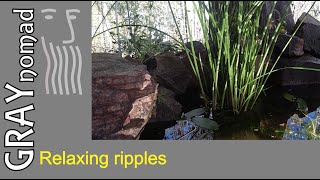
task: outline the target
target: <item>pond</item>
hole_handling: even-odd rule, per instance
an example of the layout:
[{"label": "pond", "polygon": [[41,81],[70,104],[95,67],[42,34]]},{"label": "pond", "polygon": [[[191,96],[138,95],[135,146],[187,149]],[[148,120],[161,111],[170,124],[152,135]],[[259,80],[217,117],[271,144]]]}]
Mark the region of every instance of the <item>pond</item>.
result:
[{"label": "pond", "polygon": [[[223,112],[215,115],[215,120],[220,124],[220,130],[215,132],[215,139],[218,140],[279,140],[282,138],[286,125],[287,120],[295,113],[302,117],[304,115],[299,111],[297,109],[297,103],[289,101],[283,97],[283,93],[288,93],[303,99],[307,104],[309,112],[316,110],[320,103],[320,85],[301,85],[297,86],[274,86],[269,88],[264,95],[261,96],[253,110],[249,112],[234,116],[232,112]],[[162,140],[165,133],[165,129],[177,124],[173,121],[169,121],[167,122],[162,122],[148,123],[145,128],[140,137],[141,140]]]}]

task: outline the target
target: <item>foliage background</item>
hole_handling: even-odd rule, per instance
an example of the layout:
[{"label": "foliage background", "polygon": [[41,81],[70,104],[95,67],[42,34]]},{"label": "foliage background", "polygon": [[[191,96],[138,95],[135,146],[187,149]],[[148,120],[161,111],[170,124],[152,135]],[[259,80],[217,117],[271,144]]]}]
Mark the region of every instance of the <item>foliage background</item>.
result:
[{"label": "foliage background", "polygon": [[[144,24],[161,30],[178,39],[179,35],[176,29],[167,1],[119,1],[114,5],[115,1],[92,1],[92,34],[102,32],[117,25],[127,24],[129,23]],[[180,30],[185,41],[188,41],[186,22],[185,6],[187,6],[188,12],[188,17],[191,23],[190,22],[193,40],[198,40],[202,41],[201,37],[204,37],[201,33],[199,20],[197,21],[196,13],[191,6],[193,6],[192,2],[187,2],[184,5],[184,1],[170,1]],[[118,29],[121,35],[118,40],[117,29],[106,32],[94,38],[92,42],[92,52],[118,52],[119,48],[117,41],[130,38],[130,33],[127,27],[123,27]],[[302,13],[308,10],[312,4],[312,1],[293,1],[291,8],[294,15],[294,20],[296,21]],[[310,12],[311,15],[320,21],[320,2],[318,1]],[[148,36],[153,33],[148,28],[139,29]],[[172,39],[166,36],[161,37],[164,42],[172,42]],[[98,30],[97,29],[104,16],[108,11],[110,11],[102,23]],[[159,36],[159,34],[157,34],[152,37]],[[117,19],[119,23],[115,23]]]}]

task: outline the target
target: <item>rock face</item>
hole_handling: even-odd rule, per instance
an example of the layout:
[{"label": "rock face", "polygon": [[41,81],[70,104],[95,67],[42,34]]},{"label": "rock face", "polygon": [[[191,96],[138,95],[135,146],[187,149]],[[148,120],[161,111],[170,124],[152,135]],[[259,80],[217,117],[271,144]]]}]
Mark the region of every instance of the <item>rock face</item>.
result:
[{"label": "rock face", "polygon": [[299,24],[303,21],[302,25],[301,26],[305,24],[310,24],[318,26],[320,25],[320,22],[312,16],[311,15],[304,12],[303,12],[299,18],[298,19],[294,29],[296,29]]},{"label": "rock face", "polygon": [[132,56],[126,55],[128,56],[123,57],[129,61],[138,65],[141,65],[142,63],[143,62],[139,60],[131,57]]},{"label": "rock face", "polygon": [[320,22],[310,15],[303,13],[297,21],[296,26],[300,24],[300,23],[303,19],[305,16],[305,18],[296,35],[304,39],[304,50],[317,57],[320,58]]},{"label": "rock face", "polygon": [[98,54],[92,54],[92,137],[94,139],[137,139],[141,131],[151,116],[156,102],[158,84],[155,83],[146,69],[146,66],[132,62],[113,54],[100,53]]},{"label": "rock face", "polygon": [[[208,55],[205,47],[201,42],[197,41],[194,41],[192,42],[194,47],[195,53],[196,55],[200,55],[203,62],[207,62],[208,60]],[[192,50],[191,42],[187,42],[186,45],[187,49],[188,48],[191,52]]]},{"label": "rock face", "polygon": [[293,13],[292,12],[291,7],[288,8],[288,11],[287,8],[289,5],[290,7],[290,2],[288,1],[277,1],[275,8],[280,14],[282,16],[280,17],[285,16],[286,16],[285,21],[285,25],[284,25],[286,30],[288,33],[289,34],[292,30],[293,29],[295,24],[294,21]]},{"label": "rock face", "polygon": [[171,90],[161,87],[159,87],[158,92],[157,102],[156,105],[156,109],[152,117],[149,122],[170,121],[174,121],[178,120],[181,116],[182,112],[182,105],[178,102],[175,99],[175,94]]},{"label": "rock face", "polygon": [[[316,84],[320,84],[320,71],[301,70],[291,69],[286,69],[281,71],[280,71],[277,76],[279,81],[281,85],[297,85]],[[282,67],[301,67],[312,68],[316,68],[320,69],[320,59],[317,58],[310,55],[304,55],[304,56],[296,58],[282,58],[280,59],[278,64]]]},{"label": "rock face", "polygon": [[[304,53],[304,49],[303,51],[304,45],[304,39],[294,36],[291,40],[287,47],[283,53],[282,55],[284,56],[291,57],[298,56],[302,56]],[[280,34],[276,43],[276,48],[281,52],[289,40],[290,40],[291,36],[291,35],[284,34]]]},{"label": "rock face", "polygon": [[[290,7],[286,13],[287,9],[287,8],[290,2],[286,1],[277,1],[277,2],[275,6],[275,10],[272,15],[272,20],[276,22],[279,21],[282,16],[286,16],[285,21],[284,27],[288,34],[290,34],[292,31],[295,25],[292,12]],[[265,27],[266,24],[268,19],[268,15],[269,15],[271,11],[273,6],[273,2],[271,1],[266,1],[263,7],[261,17],[261,22],[260,27]]]},{"label": "rock face", "polygon": [[183,94],[192,81],[192,74],[190,74],[183,62],[182,62],[178,56],[171,52],[167,52],[155,57],[157,66],[157,68],[149,72],[155,77],[157,82],[162,86],[173,91],[176,95]]},{"label": "rock face", "polygon": [[[197,41],[193,41],[193,45],[195,52],[196,55],[201,57],[201,59],[202,63],[207,64],[209,64],[208,59],[208,55],[207,51],[205,47],[201,42]],[[183,62],[191,73],[193,73],[192,68],[190,64],[190,62],[187,55],[185,51],[184,50],[182,60]],[[186,45],[190,52],[192,52],[192,49],[191,42],[187,42]]]}]

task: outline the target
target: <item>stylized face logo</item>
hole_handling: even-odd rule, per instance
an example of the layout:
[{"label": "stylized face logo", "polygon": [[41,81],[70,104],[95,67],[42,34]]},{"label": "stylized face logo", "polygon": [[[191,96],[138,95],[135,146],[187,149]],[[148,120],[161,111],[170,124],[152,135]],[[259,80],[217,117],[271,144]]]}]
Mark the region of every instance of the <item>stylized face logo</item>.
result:
[{"label": "stylized face logo", "polygon": [[[67,34],[67,38],[57,39],[56,38],[52,39],[52,34],[48,44],[46,41],[46,34],[41,37],[42,42],[43,50],[46,56],[47,62],[47,68],[45,78],[45,82],[46,94],[50,94],[69,95],[69,85],[71,83],[72,93],[82,95],[81,81],[82,59],[81,53],[79,47],[72,44],[75,40],[75,36],[74,27],[72,21],[78,17],[74,13],[80,13],[80,10],[76,9],[66,9],[66,17],[68,24],[69,30],[62,33]],[[42,9],[41,12],[44,16],[45,21],[53,21],[54,17],[58,10],[49,8],[47,9]],[[51,40],[53,40],[59,44],[54,45],[54,44]]]},{"label": "stylized face logo", "polygon": [[[70,33],[70,39],[66,40],[63,40],[63,44],[69,44],[74,42],[75,37],[74,30],[72,22],[73,19],[74,21],[77,17],[78,16],[72,14],[75,13],[80,13],[80,10],[76,9],[67,9],[66,12],[66,17],[68,22]],[[44,9],[40,11],[44,14],[46,14],[44,18],[47,20],[50,20],[54,18],[54,14],[56,13],[56,9]]]}]

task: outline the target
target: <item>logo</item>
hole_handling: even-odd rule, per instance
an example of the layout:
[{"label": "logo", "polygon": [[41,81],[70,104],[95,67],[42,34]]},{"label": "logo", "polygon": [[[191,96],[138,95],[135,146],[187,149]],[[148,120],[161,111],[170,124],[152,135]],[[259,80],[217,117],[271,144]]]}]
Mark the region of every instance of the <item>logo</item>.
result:
[{"label": "logo", "polygon": [[[74,45],[75,38],[75,34],[74,30],[73,21],[77,19],[76,15],[80,13],[80,9],[67,9],[65,12],[68,27],[61,27],[66,29],[65,34],[69,34],[69,39],[61,39],[60,43],[56,45],[51,41],[46,39],[45,35],[41,36],[42,47],[46,57],[47,62],[47,66],[45,76],[45,84],[46,94],[63,95],[75,94],[82,95],[81,79],[82,63],[82,59],[81,52],[78,45]],[[44,16],[44,21],[53,21],[54,25],[54,18],[57,11],[56,9],[42,9],[41,12]]]}]

